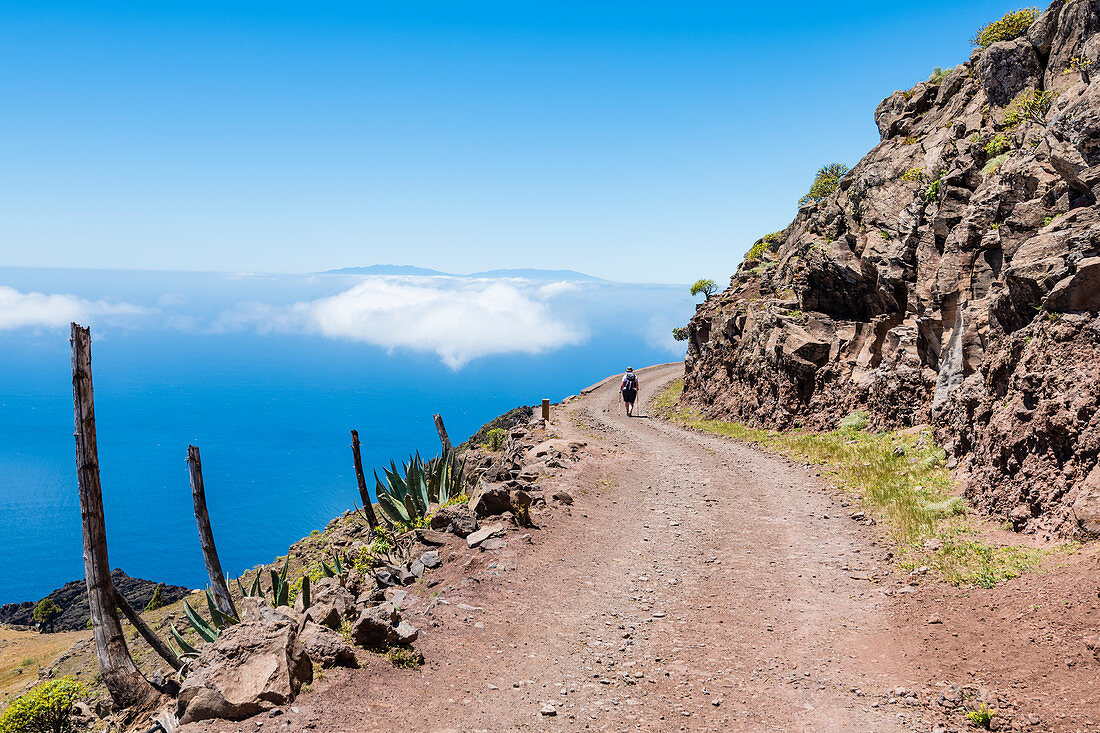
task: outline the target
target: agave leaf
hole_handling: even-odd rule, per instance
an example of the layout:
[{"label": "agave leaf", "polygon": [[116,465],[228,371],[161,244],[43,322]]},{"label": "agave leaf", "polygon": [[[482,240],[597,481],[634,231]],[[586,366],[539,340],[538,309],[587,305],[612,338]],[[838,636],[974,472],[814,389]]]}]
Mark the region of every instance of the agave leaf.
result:
[{"label": "agave leaf", "polygon": [[284,563],[284,565],[280,574],[280,579],[285,583],[287,576],[288,569],[289,563],[289,554]]},{"label": "agave leaf", "polygon": [[406,509],[405,505],[399,500],[386,493],[378,494],[379,506],[388,523],[393,524],[410,521],[410,516]]},{"label": "agave leaf", "polygon": [[335,577],[336,573],[333,568],[327,565],[327,563],[322,559],[320,562],[322,570],[323,575],[328,578]]},{"label": "agave leaf", "polygon": [[272,602],[274,607],[288,605],[289,591],[289,586],[285,581],[283,575],[273,569],[270,571],[272,583]]},{"label": "agave leaf", "polygon": [[248,595],[251,597],[262,597],[263,592],[260,580],[261,578],[261,571],[258,570]]},{"label": "agave leaf", "polygon": [[310,591],[310,579],[308,575],[302,577],[301,589],[299,595],[302,600],[303,606],[303,611],[309,609],[311,604]]},{"label": "agave leaf", "polygon": [[333,554],[334,566],[337,575],[343,575],[345,571],[342,565],[342,563],[338,554],[334,552]]},{"label": "agave leaf", "polygon": [[419,516],[418,512],[413,499],[411,495],[406,495],[404,499],[404,505],[407,513],[410,518],[412,517]]},{"label": "agave leaf", "polygon": [[212,642],[218,637],[218,630],[213,627],[202,618],[185,600],[184,605],[185,616],[192,627],[200,637],[207,642]]},{"label": "agave leaf", "polygon": [[189,644],[179,633],[174,626],[169,626],[170,631],[181,651],[181,656],[197,656],[199,652],[196,648]]},{"label": "agave leaf", "polygon": [[240,576],[236,577],[236,582],[242,596],[247,598],[248,594],[245,588],[241,582]]}]

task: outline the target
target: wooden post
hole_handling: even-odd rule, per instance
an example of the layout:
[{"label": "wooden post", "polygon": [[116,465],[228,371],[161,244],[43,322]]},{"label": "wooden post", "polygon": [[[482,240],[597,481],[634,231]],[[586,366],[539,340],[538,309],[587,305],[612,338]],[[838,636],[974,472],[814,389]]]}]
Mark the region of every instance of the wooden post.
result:
[{"label": "wooden post", "polygon": [[85,571],[91,620],[98,664],[103,682],[118,705],[126,707],[137,703],[154,692],[135,665],[129,653],[117,611],[107,552],[105,522],[99,471],[94,409],[89,330],[72,322],[71,331],[76,460],[81,511]]},{"label": "wooden post", "polygon": [[374,511],[365,480],[362,464],[360,449],[360,440],[357,430],[351,430],[352,442],[352,448],[355,472],[359,491],[363,505],[364,512],[367,518],[369,526],[373,530],[378,527],[378,521]]},{"label": "wooden post", "polygon": [[115,598],[117,606],[139,633],[150,645],[174,670],[179,671],[182,665],[177,655],[156,634],[151,628],[116,589]]},{"label": "wooden post", "polygon": [[434,417],[436,427],[444,452],[454,450],[444,425],[441,415],[437,414]]},{"label": "wooden post", "polygon": [[236,618],[238,617],[220,563],[215,544],[206,503],[199,448],[189,444],[187,460],[190,472],[190,479],[193,496],[195,514],[201,547],[216,605],[221,612]]},{"label": "wooden post", "polygon": [[550,400],[545,398],[542,401],[542,419],[548,422],[550,419]]}]

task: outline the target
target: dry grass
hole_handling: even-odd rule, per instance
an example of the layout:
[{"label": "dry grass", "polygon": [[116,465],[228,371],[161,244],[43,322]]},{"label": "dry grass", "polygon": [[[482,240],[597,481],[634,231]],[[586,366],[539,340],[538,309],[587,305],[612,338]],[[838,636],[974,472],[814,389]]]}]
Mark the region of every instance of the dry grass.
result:
[{"label": "dry grass", "polygon": [[90,631],[43,634],[33,631],[17,630],[0,626],[0,703],[5,703],[10,698],[20,694],[37,679],[39,669],[50,664],[58,655],[72,647],[75,643],[91,636]]},{"label": "dry grass", "polygon": [[867,433],[865,415],[855,413],[842,421],[839,429],[827,432],[779,431],[755,428],[732,422],[708,419],[678,403],[684,386],[682,378],[671,384],[654,402],[654,411],[683,426],[749,442],[789,457],[827,467],[838,486],[854,495],[866,510],[887,526],[899,547],[903,567],[929,566],[947,581],[960,586],[990,587],[1038,565],[1042,552],[1031,548],[987,545],[974,538],[973,518],[968,517],[968,506],[963,498],[951,496],[953,486],[944,451],[934,442],[931,431]]}]

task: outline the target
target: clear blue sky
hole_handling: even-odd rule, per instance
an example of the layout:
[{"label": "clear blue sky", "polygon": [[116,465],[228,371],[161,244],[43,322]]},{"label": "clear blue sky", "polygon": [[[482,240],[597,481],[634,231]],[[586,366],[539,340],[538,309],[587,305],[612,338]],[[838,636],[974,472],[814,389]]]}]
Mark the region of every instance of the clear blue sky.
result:
[{"label": "clear blue sky", "polygon": [[614,279],[681,283],[705,274],[724,282],[755,237],[787,225],[817,166],[834,160],[852,164],[878,141],[872,110],[883,97],[967,58],[974,29],[1017,6],[1003,1],[847,2],[369,2],[12,2],[0,4],[0,265],[305,272],[350,265],[406,263],[462,272],[501,267],[571,268]]}]

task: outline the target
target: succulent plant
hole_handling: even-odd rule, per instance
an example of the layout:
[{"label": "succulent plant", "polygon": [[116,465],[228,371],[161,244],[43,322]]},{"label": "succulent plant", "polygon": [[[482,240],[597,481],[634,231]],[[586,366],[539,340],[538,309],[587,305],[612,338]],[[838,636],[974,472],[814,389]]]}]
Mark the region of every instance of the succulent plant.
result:
[{"label": "succulent plant", "polygon": [[465,472],[465,463],[452,448],[439,457],[423,462],[418,453],[413,455],[407,464],[402,464],[400,471],[392,460],[389,468],[382,468],[386,478],[385,484],[375,475],[377,500],[383,516],[389,524],[410,524],[427,516],[431,504],[446,504],[451,498],[461,493]]}]

